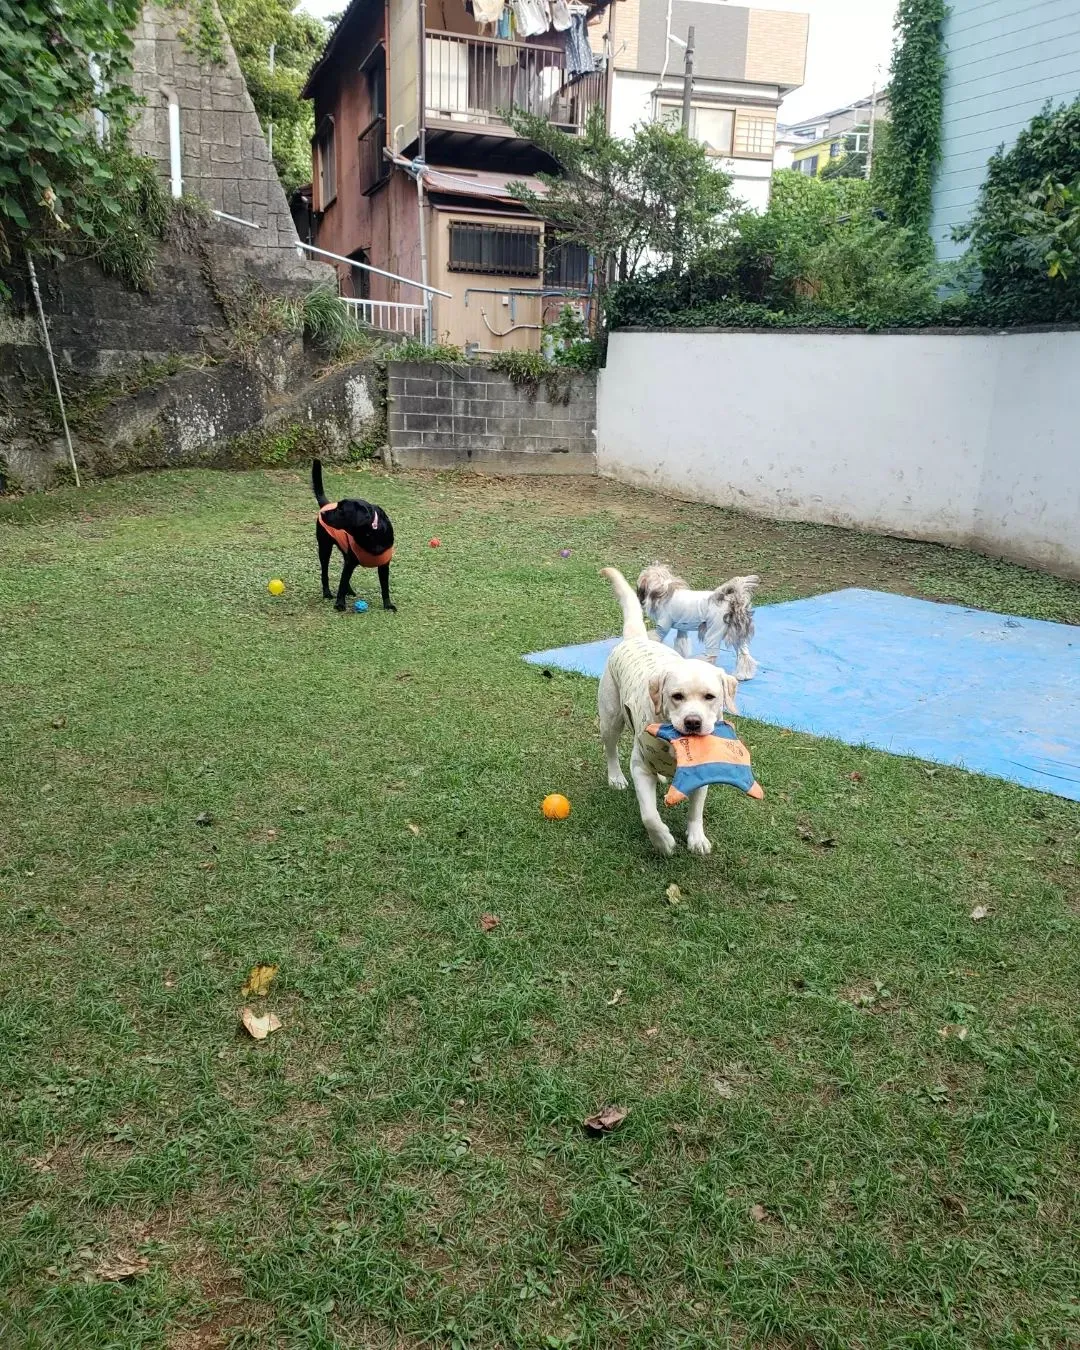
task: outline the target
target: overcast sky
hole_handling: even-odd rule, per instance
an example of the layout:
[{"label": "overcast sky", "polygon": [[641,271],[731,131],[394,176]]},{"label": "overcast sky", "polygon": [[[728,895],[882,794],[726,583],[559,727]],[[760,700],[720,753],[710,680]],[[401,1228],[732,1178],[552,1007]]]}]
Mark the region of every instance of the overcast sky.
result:
[{"label": "overcast sky", "polygon": [[[763,0],[759,7],[810,13],[809,44],[805,85],[785,99],[779,116],[783,122],[797,121],[869,94],[880,65],[882,74],[887,73],[891,50],[892,23],[897,0]],[[302,7],[321,17],[342,10],[348,0],[303,0]]]}]

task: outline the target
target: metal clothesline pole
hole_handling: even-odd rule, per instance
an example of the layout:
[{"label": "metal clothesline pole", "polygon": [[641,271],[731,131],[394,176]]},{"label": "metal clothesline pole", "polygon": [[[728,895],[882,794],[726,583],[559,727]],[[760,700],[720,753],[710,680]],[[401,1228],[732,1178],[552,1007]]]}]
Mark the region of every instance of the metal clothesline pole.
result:
[{"label": "metal clothesline pole", "polygon": [[81,483],[70,432],[60,383],[53,353],[50,336],[42,301],[35,268],[31,253],[27,251],[26,256],[31,284],[51,371],[65,436],[70,461],[76,487],[81,487]]}]

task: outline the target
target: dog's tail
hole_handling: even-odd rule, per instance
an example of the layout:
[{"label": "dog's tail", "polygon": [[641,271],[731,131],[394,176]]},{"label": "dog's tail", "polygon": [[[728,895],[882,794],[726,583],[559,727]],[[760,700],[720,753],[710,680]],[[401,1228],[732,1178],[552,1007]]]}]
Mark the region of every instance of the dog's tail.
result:
[{"label": "dog's tail", "polygon": [[322,473],[322,468],[320,460],[314,459],[312,463],[312,487],[318,503],[320,507],[328,504],[329,500],[325,493],[323,484]]},{"label": "dog's tail", "polygon": [[623,576],[617,569],[609,567],[601,570],[600,574],[610,581],[621,606],[623,617],[623,638],[639,637],[643,638],[648,636],[640,603],[634,590]]},{"label": "dog's tail", "polygon": [[710,596],[710,605],[718,606],[724,615],[725,640],[736,648],[750,640],[754,634],[752,603],[753,590],[760,584],[760,578],[756,575],[733,577],[716,589]]}]

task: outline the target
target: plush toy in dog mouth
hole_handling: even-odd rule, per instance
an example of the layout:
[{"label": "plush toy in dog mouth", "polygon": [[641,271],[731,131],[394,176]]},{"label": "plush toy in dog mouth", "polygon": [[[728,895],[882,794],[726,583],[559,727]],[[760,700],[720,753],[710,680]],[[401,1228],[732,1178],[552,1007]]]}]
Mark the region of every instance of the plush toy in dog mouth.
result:
[{"label": "plush toy in dog mouth", "polygon": [[715,784],[735,787],[756,799],[763,799],[763,790],[754,778],[748,749],[738,737],[733,726],[725,721],[718,721],[710,735],[685,735],[669,724],[653,723],[646,728],[649,734],[666,742],[675,756],[676,768],[664,800],[666,805],[671,806],[683,802],[692,791]]}]

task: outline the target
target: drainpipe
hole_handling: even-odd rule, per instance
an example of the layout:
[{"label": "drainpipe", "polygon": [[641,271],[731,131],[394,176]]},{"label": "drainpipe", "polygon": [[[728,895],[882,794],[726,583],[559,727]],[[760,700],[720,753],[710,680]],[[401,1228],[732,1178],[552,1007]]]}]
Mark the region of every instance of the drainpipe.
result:
[{"label": "drainpipe", "polygon": [[[428,287],[428,264],[426,218],[426,207],[423,183],[423,164],[417,166],[416,179],[418,207],[421,283],[424,287]],[[433,298],[430,290],[425,290],[425,340],[430,344],[433,340]]]}]

